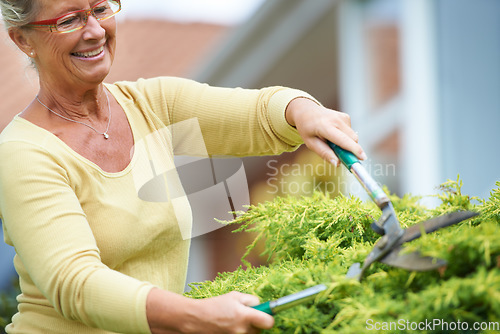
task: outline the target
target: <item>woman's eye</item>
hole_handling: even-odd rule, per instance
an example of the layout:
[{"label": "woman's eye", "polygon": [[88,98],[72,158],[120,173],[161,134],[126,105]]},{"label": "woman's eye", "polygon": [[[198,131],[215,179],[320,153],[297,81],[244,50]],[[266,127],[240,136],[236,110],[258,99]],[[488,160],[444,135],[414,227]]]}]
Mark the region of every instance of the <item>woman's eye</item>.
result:
[{"label": "woman's eye", "polygon": [[76,24],[76,23],[78,19],[76,16],[70,16],[72,17],[67,17],[60,20],[57,24],[59,26],[70,26]]},{"label": "woman's eye", "polygon": [[97,15],[104,14],[107,12],[107,7],[103,6],[99,7],[98,7],[94,9],[94,13]]}]

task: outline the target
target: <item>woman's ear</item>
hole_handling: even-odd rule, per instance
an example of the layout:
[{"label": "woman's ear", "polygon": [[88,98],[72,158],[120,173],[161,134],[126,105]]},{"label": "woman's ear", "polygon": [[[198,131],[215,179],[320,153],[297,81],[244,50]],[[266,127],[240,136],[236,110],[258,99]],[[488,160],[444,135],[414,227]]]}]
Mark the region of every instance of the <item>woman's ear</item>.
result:
[{"label": "woman's ear", "polygon": [[27,32],[20,28],[12,27],[8,29],[8,34],[11,39],[17,46],[21,51],[25,53],[28,57],[33,58],[36,56],[36,53],[31,42]]}]

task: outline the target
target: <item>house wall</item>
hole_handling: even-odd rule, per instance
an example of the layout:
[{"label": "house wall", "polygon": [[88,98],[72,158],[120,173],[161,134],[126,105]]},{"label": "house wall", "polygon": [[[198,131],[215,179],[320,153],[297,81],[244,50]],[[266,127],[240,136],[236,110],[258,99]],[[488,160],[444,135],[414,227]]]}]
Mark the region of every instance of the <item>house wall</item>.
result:
[{"label": "house wall", "polygon": [[485,198],[489,197],[489,192],[495,185],[495,181],[500,181],[500,157],[499,153],[500,135],[500,1],[494,0],[441,0],[436,2],[436,27],[439,73],[440,118],[442,178],[456,179],[458,173],[463,180],[465,193]]},{"label": "house wall", "polygon": [[[499,159],[497,146],[500,141],[500,52],[500,2],[495,0],[481,0],[472,2],[465,0],[342,0],[339,13],[341,75],[340,84],[342,109],[353,115],[353,123],[360,133],[361,141],[373,162],[380,164],[394,164],[397,173],[380,177],[380,182],[389,185],[389,189],[401,195],[408,192],[424,196],[438,193],[437,186],[448,179],[456,179],[459,173],[463,181],[465,193],[485,198],[500,178]],[[397,50],[389,44],[378,45],[382,50],[373,49],[378,37],[369,32],[376,26],[378,18],[385,19],[396,29]],[[390,89],[392,96],[379,111],[373,103],[379,89],[397,80],[401,83],[399,89]],[[380,146],[373,143],[381,143],[396,155],[387,160],[380,156]],[[400,58],[392,62],[377,62],[377,51],[387,60],[398,53]],[[438,202],[427,196],[424,203],[432,205]],[[395,32],[379,31],[386,37]],[[396,52],[392,54],[385,54],[391,49]],[[395,69],[400,77],[394,77]]]}]

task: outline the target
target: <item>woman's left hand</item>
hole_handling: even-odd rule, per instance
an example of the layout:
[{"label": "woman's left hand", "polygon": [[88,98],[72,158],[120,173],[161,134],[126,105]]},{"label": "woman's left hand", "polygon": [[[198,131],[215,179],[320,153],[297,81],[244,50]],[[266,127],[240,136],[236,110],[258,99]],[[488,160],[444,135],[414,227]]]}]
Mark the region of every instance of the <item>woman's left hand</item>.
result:
[{"label": "woman's left hand", "polygon": [[287,107],[286,112],[286,119],[290,125],[295,126],[307,147],[316,153],[326,161],[338,166],[339,160],[333,151],[326,143],[327,140],[353,153],[361,160],[366,160],[366,155],[363,149],[358,143],[358,135],[351,127],[350,116],[344,113],[329,109],[322,106],[307,98],[298,98],[291,101]]}]

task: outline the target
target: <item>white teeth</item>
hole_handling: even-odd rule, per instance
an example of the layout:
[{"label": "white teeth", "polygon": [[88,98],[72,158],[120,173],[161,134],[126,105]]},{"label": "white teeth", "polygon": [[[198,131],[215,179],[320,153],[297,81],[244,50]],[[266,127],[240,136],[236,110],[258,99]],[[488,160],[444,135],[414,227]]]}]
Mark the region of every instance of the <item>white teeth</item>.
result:
[{"label": "white teeth", "polygon": [[72,54],[78,57],[82,57],[87,58],[93,57],[103,52],[104,48],[105,47],[100,47],[100,48],[94,51],[87,52],[83,53],[80,53],[76,52]]}]

